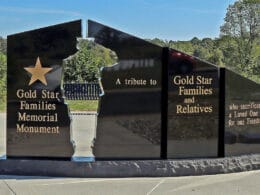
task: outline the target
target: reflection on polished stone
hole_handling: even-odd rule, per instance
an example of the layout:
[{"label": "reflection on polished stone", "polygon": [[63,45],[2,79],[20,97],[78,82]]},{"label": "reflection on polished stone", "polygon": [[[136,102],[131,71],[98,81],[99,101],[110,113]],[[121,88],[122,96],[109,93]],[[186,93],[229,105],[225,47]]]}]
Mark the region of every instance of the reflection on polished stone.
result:
[{"label": "reflection on polished stone", "polygon": [[161,64],[162,48],[140,39],[119,31],[95,22],[89,20],[88,27],[88,36],[95,38],[95,42],[114,51],[118,57],[118,63],[110,67],[103,67],[101,74],[101,82],[104,93],[101,97],[99,109],[96,138],[94,144],[93,153],[97,159],[132,158],[160,158],[161,120]]},{"label": "reflection on polished stone", "polygon": [[[110,49],[118,55],[118,62],[112,66],[102,68],[100,81],[102,92],[99,105],[96,134],[95,135],[96,117],[90,123],[84,116],[75,118],[74,124],[78,130],[74,135],[77,139],[77,150],[74,154],[74,144],[71,140],[71,120],[67,106],[64,101],[61,85],[62,71],[62,60],[76,53],[76,38],[81,36],[81,20],[8,36],[7,115],[7,158],[46,158],[73,159],[77,161],[91,161],[95,159],[144,159],[177,158],[216,157],[226,154],[227,156],[240,154],[259,153],[260,149],[260,89],[259,85],[229,70],[221,68],[194,57],[170,48],[163,48],[125,33],[92,21],[88,22],[88,38],[94,38],[96,43]],[[92,145],[89,140],[94,136],[93,155],[89,149]],[[93,128],[89,131],[85,131],[85,123]]]},{"label": "reflection on polished stone", "polygon": [[171,49],[169,53],[168,78],[168,118],[167,149],[167,158],[180,158],[203,157],[217,157],[218,153],[218,122],[219,90],[218,67],[181,52]]},{"label": "reflection on polished stone", "polygon": [[7,157],[15,157],[32,158],[36,157],[43,158],[71,158],[74,152],[73,146],[70,135],[70,126],[71,120],[69,114],[67,105],[65,104],[61,88],[62,70],[62,60],[77,52],[76,46],[77,38],[81,36],[81,20],[62,24],[8,36],[8,64],[7,87],[8,92],[7,101]]},{"label": "reflection on polished stone", "polygon": [[260,153],[260,85],[235,73],[232,71],[226,69],[225,74],[225,86],[226,90],[225,95],[225,132],[225,152],[226,156],[227,156],[256,153]]}]

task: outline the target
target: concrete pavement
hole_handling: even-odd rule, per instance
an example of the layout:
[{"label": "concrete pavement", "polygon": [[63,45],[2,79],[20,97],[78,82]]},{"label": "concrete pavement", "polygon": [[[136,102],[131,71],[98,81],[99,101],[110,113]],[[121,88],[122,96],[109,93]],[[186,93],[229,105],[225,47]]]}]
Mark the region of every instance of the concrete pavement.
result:
[{"label": "concrete pavement", "polygon": [[165,178],[134,178],[96,179],[63,178],[35,177],[2,176],[0,182],[0,194],[7,194],[28,195],[33,194],[42,195],[46,194],[50,195],[54,194],[56,195],[63,194],[61,195],[71,194],[75,195],[79,194],[98,195],[133,195],[162,195],[167,194],[182,195],[202,195],[206,194],[215,195],[220,195],[224,194],[233,195],[241,194],[245,195],[258,195],[260,191],[260,171],[250,171],[252,172],[247,172],[228,174],[183,177]]}]

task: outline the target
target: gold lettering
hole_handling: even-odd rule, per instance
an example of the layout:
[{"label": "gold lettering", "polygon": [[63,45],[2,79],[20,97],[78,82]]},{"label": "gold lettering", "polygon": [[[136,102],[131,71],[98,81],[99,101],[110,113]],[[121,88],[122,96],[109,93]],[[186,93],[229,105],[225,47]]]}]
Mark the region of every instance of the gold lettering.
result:
[{"label": "gold lettering", "polygon": [[58,122],[58,117],[57,113],[53,114],[48,113],[45,115],[31,115],[24,112],[22,113],[18,112],[18,121],[26,121],[30,122],[28,121],[41,122]]},{"label": "gold lettering", "polygon": [[20,110],[56,110],[56,104],[52,104],[47,102],[48,101],[39,101],[36,103],[29,103],[26,101],[20,101]]},{"label": "gold lettering", "polygon": [[139,79],[132,78],[128,79],[125,79],[125,85],[131,85],[136,86],[134,85],[140,86],[148,84],[146,83],[148,82],[144,79]]},{"label": "gold lettering", "polygon": [[59,97],[59,92],[55,92],[44,90],[42,90],[42,98],[45,99],[58,99]]},{"label": "gold lettering", "polygon": [[213,111],[213,107],[211,106],[201,106],[198,104],[196,105],[176,105],[176,113],[179,114],[191,114],[208,113],[212,113]]},{"label": "gold lettering", "polygon": [[196,86],[196,88],[186,88],[182,86],[179,87],[179,93],[177,94],[182,95],[194,95],[192,96],[197,95],[212,95],[213,93],[213,89],[211,88],[206,88],[203,86]]},{"label": "gold lettering", "polygon": [[17,97],[20,99],[24,98],[31,99],[37,98],[37,92],[36,90],[32,90],[26,91],[22,89],[18,89],[16,93]]},{"label": "gold lettering", "polygon": [[40,126],[42,127],[34,126],[26,126],[23,124],[19,125],[21,124],[16,124],[17,128],[17,133],[24,133],[41,134],[57,134],[61,133],[59,131],[59,126],[53,127],[46,127]]},{"label": "gold lettering", "polygon": [[194,83],[194,76],[189,76],[183,77],[179,76],[175,76],[173,79],[173,83],[176,85],[193,85]]},{"label": "gold lettering", "polygon": [[212,84],[213,78],[209,78],[201,76],[197,76],[196,79],[196,84],[203,85],[211,85]]}]

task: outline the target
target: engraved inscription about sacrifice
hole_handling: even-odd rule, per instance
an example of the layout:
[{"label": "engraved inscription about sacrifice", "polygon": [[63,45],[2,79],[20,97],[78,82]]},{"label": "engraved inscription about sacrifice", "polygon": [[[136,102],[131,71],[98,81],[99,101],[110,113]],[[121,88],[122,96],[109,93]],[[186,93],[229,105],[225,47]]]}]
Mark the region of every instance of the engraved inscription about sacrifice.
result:
[{"label": "engraved inscription about sacrifice", "polygon": [[227,125],[230,127],[242,126],[247,125],[259,125],[260,123],[260,103],[253,102],[249,102],[247,103],[239,104],[233,103],[229,105],[228,110],[228,118]]}]

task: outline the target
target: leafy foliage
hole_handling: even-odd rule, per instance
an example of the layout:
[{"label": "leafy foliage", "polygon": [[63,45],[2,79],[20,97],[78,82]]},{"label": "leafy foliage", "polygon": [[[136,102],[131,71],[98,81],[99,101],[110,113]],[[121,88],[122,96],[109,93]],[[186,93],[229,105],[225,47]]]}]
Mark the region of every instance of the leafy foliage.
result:
[{"label": "leafy foliage", "polygon": [[6,63],[6,56],[4,54],[0,52],[0,101],[2,104],[5,103],[6,99],[5,101],[6,93],[6,66],[7,68]]},{"label": "leafy foliage", "polygon": [[[226,15],[224,24],[220,27],[221,33],[221,37],[226,37],[227,42],[225,45],[225,51],[229,54],[228,58],[233,60],[228,62],[230,66],[239,72],[250,77],[257,76],[260,81],[260,72],[260,52],[259,48],[260,40],[260,0],[238,0],[233,4],[228,7]],[[232,53],[229,52],[232,51]]]},{"label": "leafy foliage", "polygon": [[[190,55],[192,55],[210,62],[220,66],[224,66],[224,56],[223,51],[219,46],[219,39],[214,40],[210,38],[205,38],[201,40],[196,37],[195,37],[189,41],[167,41],[169,47],[177,50],[182,51]],[[153,39],[148,41],[161,46],[165,46],[166,44],[163,40],[159,41],[157,40],[159,39]]]},{"label": "leafy foliage", "polygon": [[[193,38],[189,41],[182,41],[162,40],[157,38],[150,40],[153,43],[165,47],[170,47],[200,58],[220,66],[226,66],[260,83],[260,0],[238,0],[233,4],[228,6],[223,25],[220,28],[220,37],[215,39],[207,38],[200,39],[196,37]],[[91,41],[84,39],[78,39],[78,52],[74,55],[64,60],[64,82],[90,82],[97,81],[101,67],[114,64],[117,60],[116,54],[110,50],[99,45]],[[0,37],[0,101],[5,93],[6,67],[6,39]]]},{"label": "leafy foliage", "polygon": [[189,41],[164,41],[156,38],[150,41],[157,45],[170,47],[200,58],[220,66],[225,66],[239,73],[260,83],[260,0],[239,0],[229,6],[224,20],[224,24],[220,27],[220,37],[215,39],[205,38],[201,40],[196,37],[193,38]]},{"label": "leafy foliage", "polygon": [[87,81],[90,82],[97,81],[101,67],[114,64],[115,63],[117,58],[116,56],[112,51],[85,39],[79,39],[78,42],[78,47],[79,51],[74,55],[65,60],[64,61],[65,69],[64,78],[64,82],[83,82]]},{"label": "leafy foliage", "polygon": [[6,54],[7,44],[7,43],[6,39],[5,39],[0,36],[0,52],[4,54]]}]

